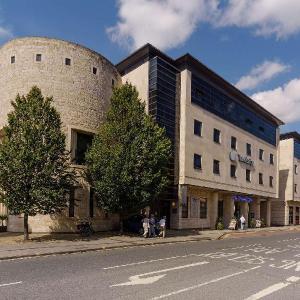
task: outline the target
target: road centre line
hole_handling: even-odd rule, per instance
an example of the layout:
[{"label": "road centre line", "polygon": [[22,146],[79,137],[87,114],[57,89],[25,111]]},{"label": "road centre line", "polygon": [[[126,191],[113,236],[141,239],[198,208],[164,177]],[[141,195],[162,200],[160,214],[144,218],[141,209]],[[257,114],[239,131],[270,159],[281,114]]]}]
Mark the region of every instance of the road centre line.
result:
[{"label": "road centre line", "polygon": [[257,266],[255,267],[238,272],[223,276],[212,280],[208,281],[192,286],[182,289],[166,294],[155,297],[150,300],[156,300],[166,298],[186,292],[208,285],[214,283],[233,277],[249,272],[256,269],[261,268],[261,266]]},{"label": "road centre line", "polygon": [[297,277],[293,276],[286,279],[286,282],[280,282],[270,286],[266,288],[247,298],[244,300],[257,300],[262,298],[273,293],[282,289],[300,280],[300,277]]},{"label": "road centre line", "polygon": [[20,281],[18,282],[14,282],[10,283],[0,284],[0,287],[4,287],[14,285],[21,284],[24,282]]}]

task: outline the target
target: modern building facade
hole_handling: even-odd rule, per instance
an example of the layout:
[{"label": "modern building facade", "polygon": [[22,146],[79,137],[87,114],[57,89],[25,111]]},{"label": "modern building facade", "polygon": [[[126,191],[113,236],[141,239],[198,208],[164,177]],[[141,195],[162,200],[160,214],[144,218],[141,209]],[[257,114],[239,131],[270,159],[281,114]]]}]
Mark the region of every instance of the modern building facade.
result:
[{"label": "modern building facade", "polygon": [[[53,96],[54,104],[61,115],[64,131],[67,137],[67,147],[72,153],[73,168],[84,170],[84,155],[108,108],[113,86],[118,86],[127,81],[135,85],[146,110],[160,126],[164,127],[173,144],[173,156],[169,166],[171,183],[165,194],[153,205],[152,210],[161,215],[166,215],[170,227],[175,229],[194,228],[215,228],[216,219],[222,218],[226,227],[234,215],[237,219],[243,214],[248,222],[252,219],[263,219],[267,225],[271,225],[271,205],[279,199],[279,128],[281,121],[189,54],[174,60],[148,43],[115,66],[98,53],[77,44],[49,38],[23,38],[10,41],[0,49],[0,89],[1,93],[0,106],[0,133],[7,120],[7,115],[11,108],[10,103],[18,93],[25,94],[36,84],[41,90],[44,96]],[[93,222],[96,230],[109,230],[118,225],[118,216],[106,214],[96,207],[93,192],[83,178],[80,184],[71,194],[68,208],[63,214],[51,216],[37,216],[29,220],[31,231],[40,232],[58,231],[63,232],[74,231],[79,218],[89,216],[93,218]],[[9,216],[8,231],[21,231],[23,224],[22,216]]]},{"label": "modern building facade", "polygon": [[123,81],[127,81],[136,86],[149,114],[161,125],[165,127],[167,134],[173,142],[174,152],[172,173],[173,185],[168,195],[158,209],[160,213],[169,209],[170,228],[214,228],[217,218],[222,217],[226,227],[233,216],[239,217],[243,214],[247,221],[251,219],[264,219],[266,225],[271,225],[271,200],[278,198],[279,127],[282,122],[197,60],[188,54],[174,60],[149,44],[141,48],[117,65]]},{"label": "modern building facade", "polygon": [[[101,55],[82,46],[69,42],[55,39],[34,37],[16,39],[7,43],[0,48],[0,63],[1,67],[0,76],[0,129],[7,123],[7,115],[11,109],[11,103],[15,98],[17,94],[27,94],[32,86],[36,85],[40,88],[44,96],[53,96],[54,104],[61,116],[64,131],[67,137],[67,149],[72,152],[73,167],[80,171],[84,169],[84,154],[105,113],[108,108],[113,86],[121,84],[121,78],[114,65]],[[62,215],[40,216],[29,218],[30,231],[37,232],[59,231],[66,232],[76,230],[76,224],[79,218],[89,216],[93,217],[96,230],[109,230],[118,224],[118,217],[106,214],[96,207],[93,194],[86,182],[82,179],[79,186],[71,193],[69,208]],[[23,216],[9,216],[8,225],[8,231],[23,231]]]},{"label": "modern building facade", "polygon": [[272,202],[272,223],[275,225],[299,225],[300,207],[300,176],[299,172],[300,164],[300,134],[296,132],[288,132],[290,133],[281,134],[280,139],[280,152],[279,175],[279,200]]}]

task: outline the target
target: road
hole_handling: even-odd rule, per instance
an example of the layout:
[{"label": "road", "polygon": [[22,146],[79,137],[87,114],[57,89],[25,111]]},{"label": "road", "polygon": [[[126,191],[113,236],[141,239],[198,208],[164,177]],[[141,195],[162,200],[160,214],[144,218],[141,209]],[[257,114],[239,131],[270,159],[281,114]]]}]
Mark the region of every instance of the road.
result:
[{"label": "road", "polygon": [[249,300],[264,299],[275,300],[279,299],[300,300],[300,234],[295,232],[289,233],[285,232],[235,239],[229,239],[217,241],[195,242],[128,248],[85,253],[0,261],[0,299],[142,299],[223,299],[244,299]]}]

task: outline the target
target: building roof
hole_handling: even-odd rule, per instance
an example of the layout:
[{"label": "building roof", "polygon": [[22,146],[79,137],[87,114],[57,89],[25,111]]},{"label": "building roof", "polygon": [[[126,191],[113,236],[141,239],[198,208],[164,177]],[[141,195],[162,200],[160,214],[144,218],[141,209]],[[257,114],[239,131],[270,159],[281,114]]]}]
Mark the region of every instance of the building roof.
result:
[{"label": "building roof", "polygon": [[148,43],[147,43],[120,62],[116,66],[116,67],[122,76],[127,72],[152,58],[157,56],[165,60],[176,68],[180,70],[188,69],[191,71],[197,71],[200,73],[205,75],[212,82],[224,90],[245,105],[257,113],[261,115],[266,119],[279,126],[284,124],[284,122],[272,114],[261,106],[256,102],[249,97],[213,71],[203,64],[198,60],[194,57],[188,53],[176,59],[175,60],[164,53],[155,47]]},{"label": "building roof", "polygon": [[293,132],[289,132],[281,134],[280,136],[280,140],[284,140],[293,138],[294,139],[298,141],[299,143],[300,141],[300,134],[298,132],[294,131]]}]

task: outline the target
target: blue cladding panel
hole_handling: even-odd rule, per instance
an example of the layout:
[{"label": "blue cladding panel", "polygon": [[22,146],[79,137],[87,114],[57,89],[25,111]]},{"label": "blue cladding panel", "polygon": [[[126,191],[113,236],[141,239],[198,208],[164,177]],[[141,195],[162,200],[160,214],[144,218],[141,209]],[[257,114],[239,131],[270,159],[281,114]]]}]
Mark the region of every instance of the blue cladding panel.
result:
[{"label": "blue cladding panel", "polygon": [[198,77],[193,74],[192,77],[192,96],[191,94],[192,103],[196,104],[227,121],[237,126],[263,140],[275,146],[276,144],[276,126],[256,114],[220,91],[207,82]]},{"label": "blue cladding panel", "polygon": [[300,143],[298,141],[294,141],[294,157],[297,157],[295,158],[300,159]]}]

